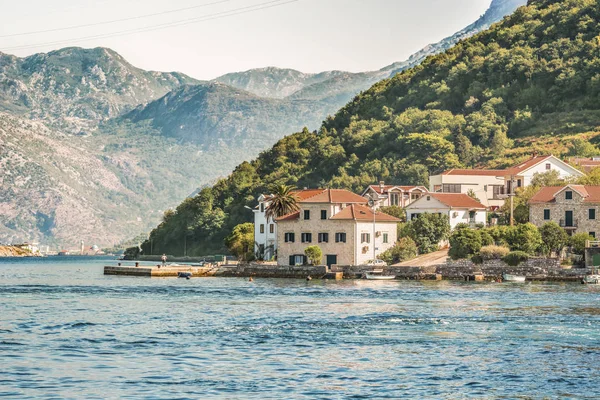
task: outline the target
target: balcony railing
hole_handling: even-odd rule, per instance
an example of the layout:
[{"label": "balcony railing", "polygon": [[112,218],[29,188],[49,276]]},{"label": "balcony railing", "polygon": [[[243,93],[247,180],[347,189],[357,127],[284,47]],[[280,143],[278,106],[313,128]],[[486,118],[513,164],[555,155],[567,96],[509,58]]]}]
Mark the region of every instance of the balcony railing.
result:
[{"label": "balcony railing", "polygon": [[578,220],[576,219],[572,220],[568,225],[567,222],[565,219],[561,219],[560,222],[560,226],[564,228],[568,229],[572,228],[573,229],[577,228],[578,224]]},{"label": "balcony railing", "polygon": [[590,240],[586,241],[586,248],[596,248],[600,247],[600,241],[597,240],[593,241],[588,241]]}]

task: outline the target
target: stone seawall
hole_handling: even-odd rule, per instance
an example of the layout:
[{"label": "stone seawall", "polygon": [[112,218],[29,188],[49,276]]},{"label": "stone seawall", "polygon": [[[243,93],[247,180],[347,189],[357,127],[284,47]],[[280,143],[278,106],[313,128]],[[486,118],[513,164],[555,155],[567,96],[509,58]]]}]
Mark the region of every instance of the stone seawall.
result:
[{"label": "stone seawall", "polygon": [[272,265],[250,264],[231,267],[227,266],[222,266],[217,273],[218,276],[229,277],[251,277],[274,278],[284,278],[305,279],[309,276],[313,278],[318,279],[326,277],[329,272],[326,266],[282,266]]}]

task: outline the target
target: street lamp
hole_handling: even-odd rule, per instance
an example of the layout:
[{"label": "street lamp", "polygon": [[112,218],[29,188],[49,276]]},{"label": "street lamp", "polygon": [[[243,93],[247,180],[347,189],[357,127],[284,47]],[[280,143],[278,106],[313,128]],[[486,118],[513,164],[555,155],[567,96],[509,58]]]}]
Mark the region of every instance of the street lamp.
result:
[{"label": "street lamp", "polygon": [[376,202],[372,195],[369,195],[368,205],[372,208],[373,216],[373,239],[372,237],[373,243],[373,263],[375,263],[376,257],[376,212],[375,210]]}]

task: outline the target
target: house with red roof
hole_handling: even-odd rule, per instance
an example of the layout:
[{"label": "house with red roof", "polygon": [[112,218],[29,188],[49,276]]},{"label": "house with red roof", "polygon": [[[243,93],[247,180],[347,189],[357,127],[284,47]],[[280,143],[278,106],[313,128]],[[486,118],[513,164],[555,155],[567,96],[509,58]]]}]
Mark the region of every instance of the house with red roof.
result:
[{"label": "house with red roof", "polygon": [[562,227],[571,235],[575,233],[587,233],[594,237],[600,234],[600,215],[598,214],[600,210],[600,186],[577,185],[573,184],[569,185],[554,187],[544,187],[531,198],[529,202],[530,210],[530,222],[540,227],[546,223],[552,221],[557,223]]},{"label": "house with red roof", "polygon": [[407,221],[411,221],[417,219],[423,213],[448,215],[451,229],[453,229],[460,223],[466,223],[473,226],[487,223],[487,215],[486,206],[480,202],[465,194],[461,193],[429,193],[414,202],[406,207],[407,217]]},{"label": "house with red roof", "polygon": [[369,185],[362,194],[367,200],[371,198],[378,200],[376,205],[379,207],[398,206],[403,208],[419,198],[424,194],[429,192],[428,188],[421,186],[386,185],[384,181],[380,181],[378,185]]},{"label": "house with red roof", "polygon": [[308,263],[304,252],[307,247],[315,245],[319,246],[323,253],[322,263],[329,265],[360,265],[368,262],[394,245],[397,240],[397,224],[401,220],[373,209],[367,205],[367,199],[350,191],[338,189],[306,189],[297,193],[300,211],[276,219],[278,265],[302,265]]},{"label": "house with red roof", "polygon": [[502,207],[506,198],[517,188],[529,186],[535,175],[553,170],[559,172],[559,176],[564,179],[584,177],[581,171],[552,155],[541,156],[535,155],[529,159],[510,168],[494,170],[484,169],[453,169],[430,177],[430,191],[442,193],[467,193],[472,190],[481,203],[492,210]]}]

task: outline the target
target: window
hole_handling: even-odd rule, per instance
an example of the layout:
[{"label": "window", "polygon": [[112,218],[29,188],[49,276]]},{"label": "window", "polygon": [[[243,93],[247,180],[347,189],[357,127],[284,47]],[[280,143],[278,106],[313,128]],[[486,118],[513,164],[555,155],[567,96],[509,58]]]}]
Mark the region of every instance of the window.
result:
[{"label": "window", "polygon": [[427,201],[430,201],[431,200],[431,196],[427,196]]},{"label": "window", "polygon": [[596,210],[594,209],[589,209],[588,212],[588,216],[590,220],[595,220],[596,218]]},{"label": "window", "polygon": [[416,200],[420,198],[422,196],[418,193],[413,193],[412,195],[411,193],[411,198],[412,200]]},{"label": "window", "polygon": [[550,209],[544,209],[544,220],[549,220],[551,219],[550,214]]},{"label": "window", "polygon": [[310,233],[302,233],[301,236],[301,242],[304,243],[312,243],[312,234]]},{"label": "window", "polygon": [[264,203],[261,203],[260,208],[261,213],[265,211],[265,208]]},{"label": "window", "polygon": [[327,210],[321,210],[321,220],[327,220]]},{"label": "window", "polygon": [[294,243],[295,241],[295,234],[293,233],[285,233],[284,238],[286,243]]},{"label": "window", "polygon": [[551,165],[550,163],[546,163],[545,166],[546,170],[551,170]]},{"label": "window", "polygon": [[318,242],[321,243],[327,243],[329,242],[329,238],[328,233],[319,233],[318,236]]},{"label": "window", "polygon": [[410,217],[411,222],[412,220],[416,220],[419,216],[419,214],[417,213],[412,213],[411,212]]},{"label": "window", "polygon": [[346,243],[346,233],[340,232],[335,234],[335,242],[338,243]]},{"label": "window", "polygon": [[310,210],[304,210],[304,220],[310,220]]},{"label": "window", "polygon": [[521,179],[518,179],[517,182],[517,186],[518,188],[522,187],[522,183]]},{"label": "window", "polygon": [[274,232],[274,224],[270,224],[269,227],[269,231],[272,235]]},{"label": "window", "polygon": [[595,239],[596,237],[596,232],[589,232],[589,235]]},{"label": "window", "polygon": [[572,200],[573,196],[573,192],[571,191],[566,191],[565,194],[565,199],[568,200]]},{"label": "window", "polygon": [[500,195],[503,195],[504,193],[504,186],[499,185],[495,185],[491,188],[493,188],[493,197],[494,199],[498,199]]},{"label": "window", "polygon": [[443,187],[442,192],[447,193],[461,193],[461,185],[459,184],[444,184]]},{"label": "window", "polygon": [[389,234],[387,233],[383,233],[383,243],[386,243],[387,244],[389,240]]},{"label": "window", "polygon": [[362,233],[361,236],[361,243],[370,243],[370,234],[368,233]]},{"label": "window", "polygon": [[265,233],[265,226],[264,224],[260,224],[260,233],[263,234]]},{"label": "window", "polygon": [[389,197],[390,199],[390,205],[393,206],[399,206],[400,204],[400,200],[399,193],[390,193]]}]

